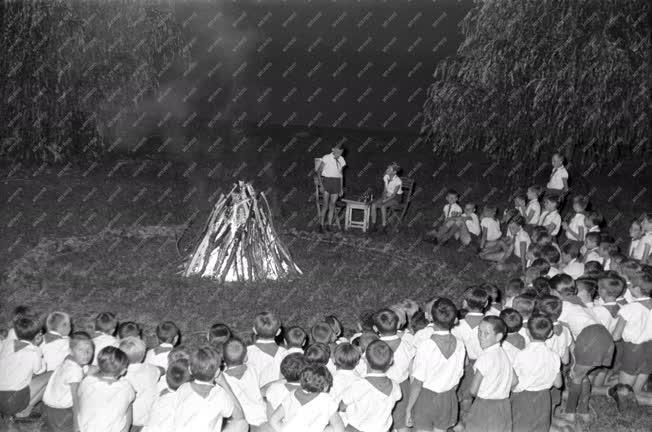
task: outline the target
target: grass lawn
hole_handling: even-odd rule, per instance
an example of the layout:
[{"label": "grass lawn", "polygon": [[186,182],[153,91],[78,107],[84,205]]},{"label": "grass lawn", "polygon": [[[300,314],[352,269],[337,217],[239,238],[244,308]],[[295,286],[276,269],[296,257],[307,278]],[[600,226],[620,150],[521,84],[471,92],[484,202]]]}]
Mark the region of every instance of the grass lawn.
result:
[{"label": "grass lawn", "polygon": [[[447,295],[457,300],[464,287],[485,279],[502,284],[510,275],[496,272],[467,251],[451,246],[435,248],[421,240],[421,235],[440,214],[445,189],[453,187],[480,205],[488,201],[503,205],[511,190],[510,167],[497,166],[477,155],[463,155],[444,162],[432,156],[426,143],[415,143],[414,137],[374,137],[352,134],[343,137],[331,135],[297,138],[276,131],[256,158],[243,158],[261,148],[262,137],[253,137],[244,148],[222,152],[217,159],[206,158],[196,162],[173,155],[152,159],[122,157],[97,166],[36,168],[4,167],[0,188],[4,208],[0,214],[0,263],[3,274],[0,290],[0,330],[9,321],[12,308],[25,303],[44,313],[58,308],[72,313],[78,328],[87,328],[98,311],[115,311],[121,321],[133,320],[141,324],[150,342],[156,323],[169,318],[180,326],[186,340],[201,339],[212,322],[226,322],[244,337],[249,331],[254,313],[268,309],[278,312],[286,324],[299,324],[306,328],[326,314],[335,313],[351,328],[360,310],[379,307],[409,297],[422,302],[435,295]],[[182,260],[177,245],[183,250],[198,234],[216,190],[223,190],[239,178],[254,179],[254,185],[266,190],[272,182],[281,215],[274,221],[305,276],[291,281],[218,285],[209,280],[181,278],[175,274]],[[397,160],[417,183],[417,194],[404,228],[397,234],[366,236],[353,233],[319,236],[313,233],[315,209],[312,198],[311,159],[328,152],[332,143],[344,139],[348,152],[347,195],[355,196],[376,185],[387,162]],[[628,222],[643,211],[642,203],[650,203],[650,172],[639,160],[618,165],[611,173],[588,172],[575,183],[576,190],[590,193],[594,206],[604,212],[610,231],[626,245]],[[596,431],[650,430],[652,409],[641,409],[629,414],[619,414],[609,399],[596,397],[591,405],[598,418],[590,427]],[[541,183],[549,170],[545,167],[531,180]],[[210,172],[212,180],[199,186],[194,181]],[[190,226],[185,232],[178,228],[190,220]],[[276,165],[270,168],[265,161],[273,157]]]}]

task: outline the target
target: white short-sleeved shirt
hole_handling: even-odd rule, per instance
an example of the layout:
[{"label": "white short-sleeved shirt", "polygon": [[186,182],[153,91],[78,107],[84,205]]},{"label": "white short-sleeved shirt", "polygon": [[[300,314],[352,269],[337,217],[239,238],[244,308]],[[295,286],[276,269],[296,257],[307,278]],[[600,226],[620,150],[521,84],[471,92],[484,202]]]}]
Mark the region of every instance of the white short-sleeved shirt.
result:
[{"label": "white short-sleeved shirt", "polygon": [[456,203],[452,204],[448,204],[444,205],[443,209],[443,213],[446,219],[456,215],[460,216],[463,212],[462,208]]},{"label": "white short-sleeved shirt", "polygon": [[174,432],[174,415],[177,402],[177,396],[175,391],[168,391],[159,396],[153,405],[146,425],[142,430],[142,432]]},{"label": "white short-sleeved shirt", "polygon": [[[392,424],[392,412],[397,401],[401,399],[402,394],[399,384],[392,380],[392,389],[388,395],[379,390],[371,383],[366,378],[353,385],[349,389],[345,394],[342,401],[346,406],[346,414],[348,423],[357,429],[366,431],[371,430],[381,432],[388,432]],[[383,376],[382,374],[368,374],[367,377],[376,377]]]},{"label": "white short-sleeved shirt", "polygon": [[433,335],[435,331],[433,324],[429,324],[422,329],[418,330],[414,335],[412,343],[417,350],[421,343],[422,343]]},{"label": "white short-sleeved shirt", "polygon": [[[177,396],[174,419],[174,432],[212,432],[221,430],[223,419],[229,417],[233,414],[234,406],[234,402],[226,392],[218,385],[213,385],[206,398],[196,393],[192,386],[192,383],[183,383],[177,391]],[[195,383],[202,385],[207,384],[195,381]]]},{"label": "white short-sleeved shirt", "polygon": [[517,353],[519,353],[521,350],[508,341],[506,340],[502,342],[502,347],[505,352],[507,355],[511,363],[513,364],[515,358]]},{"label": "white short-sleeved shirt", "polygon": [[136,397],[133,404],[133,424],[139,426],[146,424],[150,410],[159,393],[158,387],[158,383],[161,373],[157,367],[150,364],[143,363],[129,364],[125,378],[131,385],[136,393]]},{"label": "white short-sleeved shirt", "polygon": [[577,279],[583,275],[585,270],[584,267],[584,263],[583,263],[576,259],[572,259],[571,261],[562,268],[562,272],[572,277],[574,280]]},{"label": "white short-sleeved shirt", "polygon": [[649,232],[639,239],[633,241],[630,247],[630,256],[637,260],[642,260],[644,253],[645,249],[648,248],[652,251],[652,232]]},{"label": "white short-sleeved shirt", "polygon": [[541,213],[539,220],[538,225],[546,227],[551,224],[555,225],[550,233],[552,236],[556,236],[560,230],[562,220],[557,210],[551,211],[545,211]]},{"label": "white short-sleeved shirt", "polygon": [[[585,215],[582,213],[576,213],[571,220],[568,225],[570,230],[574,232],[579,232],[580,227],[585,230]],[[566,230],[565,233],[567,239],[575,241],[584,241],[584,237],[580,238],[569,232],[569,230]]]},{"label": "white short-sleeved shirt", "polygon": [[[528,233],[521,227],[517,233],[516,232],[514,243],[514,250],[513,252],[516,257],[520,258],[526,254],[529,247],[531,243],[531,239]],[[524,242],[525,243],[525,247],[522,251],[520,245]],[[513,237],[510,231],[508,229],[508,236]]]},{"label": "white short-sleeved shirt", "polygon": [[329,393],[334,400],[339,404],[341,401],[343,396],[348,389],[351,385],[355,385],[358,381],[363,379],[355,370],[337,369],[333,375],[333,383]]},{"label": "white short-sleeved shirt", "polygon": [[40,348],[27,341],[6,339],[0,342],[0,391],[17,391],[29,386],[33,375],[37,375],[45,372],[45,365]]},{"label": "white short-sleeved shirt", "polygon": [[383,178],[385,193],[386,195],[390,195],[396,191],[396,195],[403,195],[402,186],[402,181],[400,177],[395,174],[391,180],[386,173]]},{"label": "white short-sleeved shirt", "polygon": [[622,333],[622,339],[626,342],[636,344],[640,344],[652,340],[652,309],[648,309],[645,305],[652,302],[649,297],[642,297],[621,307],[618,313],[626,323]]},{"label": "white short-sleeved shirt", "polygon": [[551,278],[563,272],[558,269],[558,268],[551,266],[549,269],[548,273],[546,275],[547,278]]},{"label": "white short-sleeved shirt", "polygon": [[508,398],[510,393],[513,380],[512,371],[512,366],[506,353],[499,344],[495,344],[483,351],[474,364],[474,370],[482,374],[483,378],[477,393],[477,397],[484,399],[490,399],[495,400]]},{"label": "white short-sleeved shirt", "polygon": [[43,402],[49,407],[61,409],[72,408],[73,402],[71,384],[80,383],[84,377],[84,373],[82,367],[72,359],[70,358],[64,360],[60,366],[53,372],[47,384],[43,397]]},{"label": "white short-sleeved shirt", "polygon": [[[454,327],[450,332],[464,343],[468,357],[472,360],[476,360],[483,351],[478,340],[478,333],[479,325],[473,328],[467,323],[466,319],[462,319],[457,326]],[[466,316],[483,316],[483,314],[475,312],[469,312]]]},{"label": "white short-sleeved shirt", "polygon": [[562,312],[558,320],[568,325],[574,339],[578,337],[582,330],[590,325],[599,324],[597,317],[592,312],[589,308],[578,305],[564,300],[562,303]]},{"label": "white short-sleeved shirt", "polygon": [[493,241],[497,240],[501,238],[502,234],[499,222],[495,218],[483,217],[480,223],[481,227],[487,229],[487,241]]},{"label": "white short-sleeved shirt", "polygon": [[297,390],[291,393],[283,400],[282,405],[284,413],[284,420],[281,432],[323,432],[328,425],[330,419],[338,410],[338,405],[328,393],[319,393],[315,398],[303,405],[295,396],[295,392],[301,390]]},{"label": "white short-sleeved shirt", "polygon": [[556,322],[554,326],[560,329],[559,335],[554,330],[549,339],[548,337],[545,343],[545,345],[558,355],[560,359],[564,357],[565,353],[569,350],[573,342],[573,337],[571,332],[568,327]]},{"label": "white short-sleeved shirt", "polygon": [[434,338],[447,335],[456,341],[455,348],[447,359],[438,345],[432,337],[425,340],[419,345],[415,356],[412,376],[423,383],[423,387],[437,393],[442,393],[451,390],[457,386],[463,374],[466,350],[462,341],[453,336],[450,332],[433,330],[433,334]]},{"label": "white short-sleeved shirt", "polygon": [[224,372],[224,376],[241,406],[246,420],[249,425],[255,426],[259,426],[267,421],[266,406],[261,393],[256,373],[251,368],[247,368],[239,379],[228,374],[228,370]]},{"label": "white short-sleeved shirt", "polygon": [[93,365],[97,366],[97,357],[100,351],[104,348],[108,346],[117,347],[119,346],[119,340],[115,337],[110,335],[104,334],[100,334],[92,338],[94,345],[94,357],[92,362],[92,366]]},{"label": "white short-sleeved shirt", "polygon": [[[409,371],[412,360],[416,352],[415,347],[410,343],[402,339],[393,354],[393,363],[387,371],[386,373],[389,378],[400,384],[401,383],[409,378]],[[386,342],[394,341],[401,338],[397,335],[393,336],[383,336],[379,339]]]},{"label": "white short-sleeved shirt", "polygon": [[560,190],[564,189],[564,185],[563,180],[564,179],[568,180],[569,176],[567,169],[563,166],[553,169],[548,183],[547,184],[547,188],[550,189]]},{"label": "white short-sleeved shirt", "polygon": [[79,402],[78,421],[81,432],[120,432],[126,427],[128,410],[135,398],[135,391],[126,379],[110,380],[95,376],[88,376],[82,380],[78,390]]},{"label": "white short-sleeved shirt", "polygon": [[298,383],[288,384],[286,380],[284,379],[270,383],[266,390],[265,398],[272,408],[274,411],[290,393],[300,387]]},{"label": "white short-sleeved shirt", "polygon": [[519,334],[524,337],[525,346],[528,346],[531,341],[531,340],[528,328],[528,319],[523,318],[523,320],[521,329],[519,329],[518,334]]},{"label": "white short-sleeved shirt", "polygon": [[169,343],[161,343],[158,347],[148,350],[145,358],[144,362],[161,368],[166,371],[168,367],[168,358],[169,352],[173,350],[173,345]]},{"label": "white short-sleeved shirt", "polygon": [[618,314],[615,318],[609,309],[612,308],[616,308],[617,310],[621,307],[615,302],[608,302],[596,305],[592,308],[592,312],[598,319],[601,324],[606,327],[608,331],[612,334],[615,329],[616,325],[618,321]]},{"label": "white short-sleeved shirt", "polygon": [[527,223],[531,225],[536,225],[539,220],[541,212],[541,205],[537,199],[533,199],[528,202],[525,212],[526,219],[529,213],[533,212],[532,218],[530,220],[526,220]]},{"label": "white short-sleeved shirt", "polygon": [[481,233],[480,223],[477,214],[473,213],[469,215],[465,213],[464,216],[470,218],[465,221],[465,224],[468,231],[472,234],[479,236]]},{"label": "white short-sleeved shirt", "polygon": [[604,264],[604,260],[599,254],[597,250],[597,248],[591,250],[587,250],[584,258],[584,262],[586,263],[592,261],[596,261],[600,263],[600,264]]},{"label": "white short-sleeved shirt", "polygon": [[[284,347],[279,347],[274,356],[271,356],[255,345],[249,345],[247,348],[247,366],[251,367],[257,373],[259,384],[262,387],[267,384],[281,378],[280,371],[280,363],[287,355],[287,351]],[[256,343],[274,344],[274,341],[259,341]]]},{"label": "white short-sleeved shirt", "polygon": [[544,342],[540,341],[533,341],[525,348],[516,354],[513,364],[513,368],[518,378],[518,382],[514,390],[515,392],[530,391],[539,391],[549,389],[553,386],[555,380],[561,368],[561,364],[560,357],[546,346]]},{"label": "white short-sleeved shirt", "polygon": [[[44,341],[40,346],[47,371],[53,371],[59,367],[70,353],[69,342],[70,344],[69,337],[65,336],[65,337],[53,332],[48,332],[44,337]],[[47,339],[54,339],[49,342],[46,342]]]},{"label": "white short-sleeved shirt", "polygon": [[323,177],[336,178],[342,178],[342,169],[346,166],[346,162],[343,157],[335,158],[333,154],[329,152],[329,154],[323,156],[321,159],[323,166],[321,174]]}]

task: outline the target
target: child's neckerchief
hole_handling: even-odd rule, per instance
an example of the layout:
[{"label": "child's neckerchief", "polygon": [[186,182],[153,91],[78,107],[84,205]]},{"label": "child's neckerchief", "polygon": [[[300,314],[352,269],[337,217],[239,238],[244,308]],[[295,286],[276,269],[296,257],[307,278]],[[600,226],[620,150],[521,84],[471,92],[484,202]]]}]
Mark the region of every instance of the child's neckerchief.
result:
[{"label": "child's neckerchief", "polygon": [[287,382],[283,385],[285,385],[285,388],[291,392],[295,390],[300,387],[300,383],[296,382]]},{"label": "child's neckerchief", "polygon": [[389,345],[393,352],[397,352],[396,351],[402,342],[400,336],[395,334],[395,335],[380,336],[380,340],[386,342],[388,346]]},{"label": "child's neckerchief", "polygon": [[211,391],[215,386],[213,383],[197,380],[193,380],[195,381],[190,382],[191,387],[195,393],[204,399],[208,397]]},{"label": "child's neckerchief", "polygon": [[393,382],[385,374],[375,373],[371,373],[366,375],[365,379],[376,389],[388,397],[391,393],[393,388]]},{"label": "child's neckerchief", "polygon": [[273,339],[264,339],[260,340],[257,340],[254,345],[258,348],[263,352],[271,357],[274,357],[278,351],[279,347]]},{"label": "child's neckerchief", "polygon": [[510,343],[512,345],[519,350],[523,350],[524,349],[526,344],[525,337],[522,335],[518,333],[509,333],[506,338],[505,341]]},{"label": "child's neckerchief", "polygon": [[576,295],[572,295],[565,298],[564,301],[568,301],[566,302],[577,305],[583,307],[581,308],[586,308],[586,306],[582,300],[577,296]]},{"label": "child's neckerchief", "polygon": [[464,320],[471,329],[474,329],[479,326],[485,315],[479,312],[468,312],[464,318]]},{"label": "child's neckerchief", "polygon": [[18,339],[14,340],[14,351],[15,353],[20,351],[25,348],[33,344],[30,343],[30,342]]},{"label": "child's neckerchief", "polygon": [[612,317],[613,318],[617,318],[618,312],[620,308],[619,304],[615,302],[608,302],[601,305],[609,312]]},{"label": "child's neckerchief", "polygon": [[167,343],[163,343],[153,349],[153,352],[157,355],[172,351],[173,347],[172,344]]},{"label": "child's neckerchief", "polygon": [[456,337],[451,334],[450,331],[435,330],[430,338],[437,346],[444,358],[448,360],[455,352],[457,347],[458,342]]},{"label": "child's neckerchief", "polygon": [[639,303],[643,306],[649,310],[652,310],[652,300],[650,297],[646,296],[644,297],[642,297],[634,299],[633,302],[635,302]]},{"label": "child's neckerchief", "polygon": [[161,397],[167,394],[172,393],[172,390],[168,389],[170,388],[166,388],[164,389],[159,393],[159,397]]},{"label": "child's neckerchief", "polygon": [[623,297],[620,297],[616,299],[616,303],[621,306],[628,304],[628,300]]},{"label": "child's neckerchief", "polygon": [[238,379],[238,380],[242,378],[247,369],[247,366],[243,364],[244,365],[238,365],[226,368],[224,371],[224,373],[234,378]]},{"label": "child's neckerchief", "polygon": [[63,339],[63,336],[58,333],[54,332],[46,332],[43,337],[44,343],[50,343],[56,340]]},{"label": "child's neckerchief", "polygon": [[294,391],[294,396],[301,405],[303,406],[307,404],[316,398],[319,394],[318,392],[313,393],[309,393],[304,391],[300,388],[299,388]]}]

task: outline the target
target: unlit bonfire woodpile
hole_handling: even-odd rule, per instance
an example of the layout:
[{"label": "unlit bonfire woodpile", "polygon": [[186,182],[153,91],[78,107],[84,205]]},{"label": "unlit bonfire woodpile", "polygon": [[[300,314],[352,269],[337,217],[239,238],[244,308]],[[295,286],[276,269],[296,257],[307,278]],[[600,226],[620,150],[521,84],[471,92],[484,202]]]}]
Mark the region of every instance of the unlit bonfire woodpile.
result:
[{"label": "unlit bonfire woodpile", "polygon": [[211,213],[199,243],[195,248],[183,272],[184,276],[197,275],[222,281],[257,281],[267,279],[275,280],[302,274],[278,235],[273,226],[268,202],[263,193],[257,196],[251,184],[240,181],[226,196],[222,193]]}]

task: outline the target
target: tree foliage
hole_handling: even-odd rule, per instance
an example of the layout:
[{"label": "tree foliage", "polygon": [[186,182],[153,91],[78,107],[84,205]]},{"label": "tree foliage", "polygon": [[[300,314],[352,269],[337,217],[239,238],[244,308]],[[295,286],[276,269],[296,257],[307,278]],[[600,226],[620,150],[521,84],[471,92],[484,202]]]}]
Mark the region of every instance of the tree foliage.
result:
[{"label": "tree foliage", "polygon": [[179,29],[170,10],[166,10],[160,1],[120,1],[98,2],[60,1],[5,1],[0,24],[0,98],[0,115],[4,120],[0,125],[0,158],[13,161],[30,162],[53,162],[96,158],[111,144],[112,128],[129,107],[137,104],[157,89],[160,78],[175,61],[187,59],[188,50],[183,46]]},{"label": "tree foliage", "polygon": [[561,151],[575,163],[582,165],[595,162],[599,165],[625,154],[643,158],[650,153],[649,128],[650,31],[648,27],[648,2],[644,0],[479,0],[460,24],[465,38],[455,56],[440,63],[435,71],[435,81],[428,89],[422,132],[439,154],[472,149],[484,151],[501,161],[521,161],[532,166],[553,151]]}]

